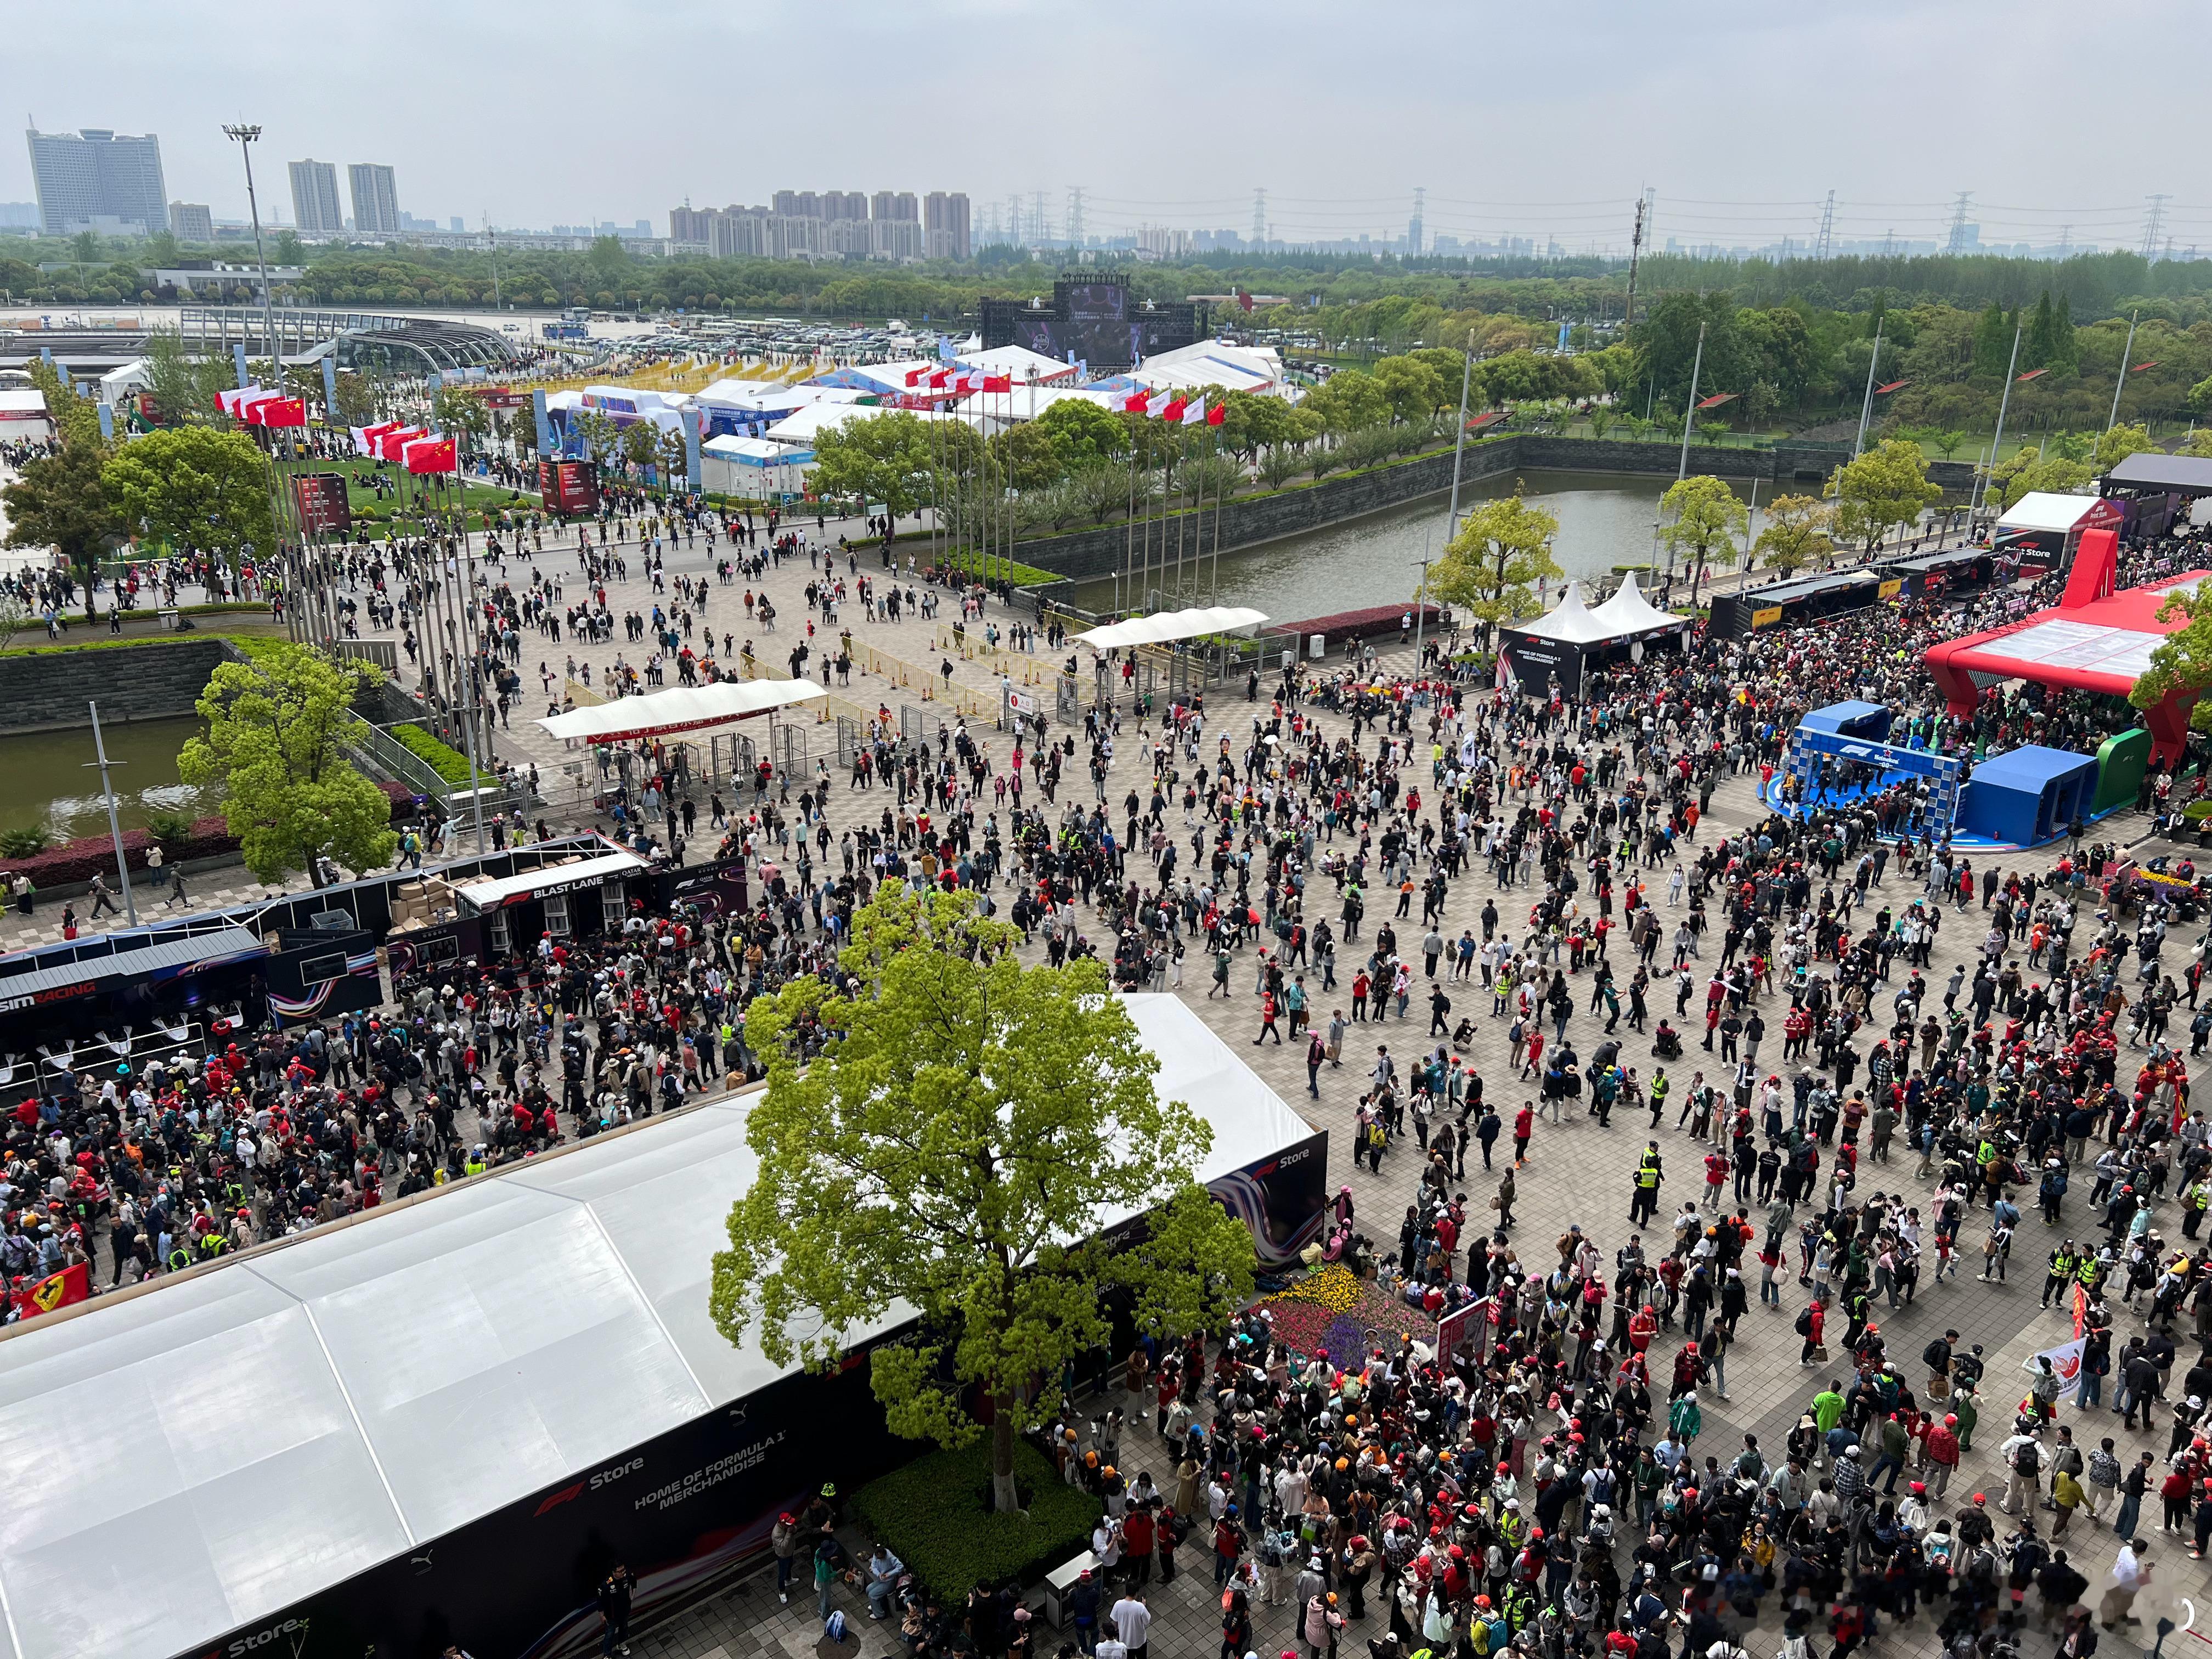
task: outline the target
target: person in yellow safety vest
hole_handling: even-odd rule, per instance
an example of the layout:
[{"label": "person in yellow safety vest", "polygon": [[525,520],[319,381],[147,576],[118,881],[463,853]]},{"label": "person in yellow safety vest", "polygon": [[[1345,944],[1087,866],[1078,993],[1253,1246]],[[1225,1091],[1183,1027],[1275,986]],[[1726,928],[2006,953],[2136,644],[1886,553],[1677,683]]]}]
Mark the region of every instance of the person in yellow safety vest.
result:
[{"label": "person in yellow safety vest", "polygon": [[465,1162],[465,1174],[471,1176],[483,1173],[489,1167],[483,1155],[485,1149],[482,1144],[477,1144],[471,1152]]}]

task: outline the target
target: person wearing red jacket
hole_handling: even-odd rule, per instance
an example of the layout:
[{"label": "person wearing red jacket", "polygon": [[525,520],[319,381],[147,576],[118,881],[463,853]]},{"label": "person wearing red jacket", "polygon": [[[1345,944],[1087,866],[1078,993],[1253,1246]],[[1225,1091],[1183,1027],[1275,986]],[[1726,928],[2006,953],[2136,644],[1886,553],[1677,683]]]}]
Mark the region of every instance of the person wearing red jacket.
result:
[{"label": "person wearing red jacket", "polygon": [[1956,1431],[1956,1415],[1947,1415],[1939,1422],[1932,1422],[1927,1431],[1924,1443],[1926,1462],[1932,1472],[1929,1485],[1931,1497],[1939,1498],[1945,1493],[1950,1478],[1960,1463],[1960,1448]]},{"label": "person wearing red jacket", "polygon": [[1801,1355],[1801,1366],[1813,1364],[1816,1351],[1823,1346],[1826,1310],[1820,1300],[1816,1297],[1809,1302],[1804,1312],[1804,1322],[1799,1328],[1803,1332],[1804,1342]]}]

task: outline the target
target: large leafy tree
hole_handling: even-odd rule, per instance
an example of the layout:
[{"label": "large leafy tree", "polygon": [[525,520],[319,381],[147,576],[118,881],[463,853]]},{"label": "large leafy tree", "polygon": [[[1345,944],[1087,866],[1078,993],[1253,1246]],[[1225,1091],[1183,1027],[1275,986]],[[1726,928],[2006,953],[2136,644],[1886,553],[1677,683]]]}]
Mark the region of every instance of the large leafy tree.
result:
[{"label": "large leafy tree", "polygon": [[251,550],[268,551],[273,545],[268,460],[246,432],[179,425],[146,434],[113,451],[104,469],[105,484],[128,527],[139,528],[174,549],[193,548],[218,555],[234,564]]},{"label": "large leafy tree", "polygon": [[849,421],[823,431],[815,443],[817,462],[811,485],[818,495],[866,501],[899,514],[911,514],[930,501],[933,475],[972,471],[981,453],[981,441],[972,429],[961,422],[928,422],[910,413],[902,411]]},{"label": "large leafy tree", "polygon": [[1724,480],[1707,474],[1682,478],[1667,490],[1661,501],[1662,510],[1674,514],[1674,521],[1662,528],[1658,536],[1681,557],[1688,568],[1694,571],[1711,562],[1716,548],[1734,551],[1734,538],[1747,528],[1747,509]]},{"label": "large leafy tree", "polygon": [[1941,502],[1942,489],[1927,479],[1928,463],[1917,441],[1891,438],[1837,469],[1828,482],[1826,494],[1835,503],[1835,532],[1870,550],[1878,545],[1892,527],[1913,524],[1923,510]]},{"label": "large leafy tree", "polygon": [[1049,436],[1065,469],[1073,471],[1120,456],[1125,446],[1127,434],[1121,422],[1109,410],[1085,398],[1066,398],[1055,402],[1031,424]]},{"label": "large leafy tree", "polygon": [[212,425],[220,419],[215,403],[216,392],[229,388],[234,373],[228,360],[214,356],[193,357],[187,354],[176,330],[159,329],[149,334],[145,355],[149,382],[149,398],[155,418],[165,425]]},{"label": "large leafy tree", "polygon": [[[96,559],[118,533],[119,520],[103,476],[106,448],[96,438],[90,441],[72,438],[64,441],[57,453],[27,462],[16,479],[0,489],[8,520],[8,547],[57,550],[79,575],[88,579]],[[89,580],[83,588],[88,617],[94,615]]]},{"label": "large leafy tree", "polygon": [[1308,394],[1303,406],[1320,416],[1327,430],[1337,434],[1380,424],[1391,418],[1391,404],[1389,392],[1375,376],[1358,368],[1340,371]]},{"label": "large leafy tree", "polygon": [[[732,1344],[754,1333],[772,1361],[832,1367],[859,1334],[903,1301],[921,1314],[915,1340],[874,1351],[872,1384],[895,1432],[951,1446],[970,1443],[986,1431],[961,1402],[971,1387],[990,1401],[995,1507],[1014,1509],[1013,1449],[1018,1429],[1059,1409],[1059,1378],[1070,1361],[1109,1340],[1107,1294],[1127,1293],[1139,1328],[1170,1336],[1216,1325],[1250,1291],[1255,1257],[1250,1234],[1215,1204],[1192,1174],[1212,1132],[1186,1105],[1158,1098],[1155,1061],[1095,960],[1054,969],[1024,966],[1012,953],[1014,929],[979,916],[968,896],[887,887],[856,915],[838,987],[808,975],[749,1008],[750,1042],[768,1060],[769,1082],[747,1124],[758,1171],[728,1218],[729,1249],[714,1258],[710,1312]],[[1139,1213],[1146,1217],[1139,1241],[1117,1250],[1098,1242],[1101,1231]]]},{"label": "large leafy tree", "polygon": [[1768,521],[1760,531],[1753,547],[1756,556],[1764,559],[1770,568],[1787,574],[1827,556],[1833,548],[1827,529],[1832,517],[1832,510],[1817,497],[1790,495],[1776,497],[1768,507]]},{"label": "large leafy tree", "polygon": [[1990,469],[1991,490],[2001,508],[2010,508],[2030,492],[2068,493],[2080,489],[2095,477],[2099,469],[2086,459],[2057,453],[2056,444],[2026,447]]},{"label": "large leafy tree", "polygon": [[[1656,400],[1656,407],[1680,414],[1685,405],[1694,372],[1701,397],[1719,392],[1740,391],[1747,382],[1747,354],[1734,300],[1726,291],[1705,294],[1680,289],[1666,295],[1632,328],[1631,343],[1636,351],[1636,375],[1630,394],[1644,393]],[[1698,362],[1699,325],[1705,330],[1701,368]]]},{"label": "large leafy tree", "polygon": [[1529,615],[1535,609],[1535,585],[1540,580],[1557,580],[1565,574],[1549,551],[1559,524],[1554,514],[1527,503],[1517,480],[1514,495],[1479,502],[1463,518],[1460,528],[1430,574],[1426,591],[1428,599],[1462,606],[1491,627]]},{"label": "large leafy tree", "polygon": [[196,704],[207,733],[188,740],[179,757],[179,775],[188,785],[220,789],[229,831],[240,838],[245,863],[258,878],[274,884],[291,870],[306,869],[318,887],[325,881],[319,860],[325,856],[358,873],[388,862],[395,846],[387,796],[343,757],[338,741],[353,702],[379,675],[367,665],[341,664],[307,647],[272,645],[258,647],[251,660],[219,665]]}]

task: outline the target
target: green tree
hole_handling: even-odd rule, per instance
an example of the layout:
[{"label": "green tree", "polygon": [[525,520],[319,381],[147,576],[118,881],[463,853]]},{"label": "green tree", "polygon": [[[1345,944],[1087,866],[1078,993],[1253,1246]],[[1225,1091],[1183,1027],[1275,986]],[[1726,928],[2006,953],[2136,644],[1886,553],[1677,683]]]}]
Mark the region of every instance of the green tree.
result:
[{"label": "green tree", "polygon": [[854,420],[821,431],[816,444],[817,463],[811,483],[817,494],[880,504],[896,514],[911,514],[930,501],[932,477],[943,473],[949,495],[951,480],[973,467],[981,453],[981,440],[965,423],[940,422],[939,433],[912,413],[902,411]]},{"label": "green tree", "polygon": [[1990,469],[1990,491],[1996,498],[2001,509],[2008,509],[2030,492],[2072,493],[2087,483],[2097,475],[2098,468],[2088,460],[2047,452],[2044,447],[2027,446]]},{"label": "green tree", "polygon": [[1735,550],[1734,538],[1747,529],[1747,508],[1724,481],[1707,474],[1682,478],[1667,490],[1661,501],[1662,510],[1675,514],[1674,521],[1661,529],[1659,536],[1693,571],[1711,563],[1714,549]]},{"label": "green tree", "polygon": [[2098,473],[2106,472],[2130,456],[2136,453],[2161,452],[2163,447],[2152,439],[2146,426],[2138,423],[2116,425],[2099,437],[2094,447],[2094,461]]},{"label": "green tree", "polygon": [[1059,482],[1066,474],[1067,467],[1054,434],[1039,429],[1039,423],[1024,422],[992,436],[987,443],[991,483],[1025,491],[1043,489]]},{"label": "green tree", "polygon": [[275,263],[287,267],[302,264],[305,259],[304,246],[295,232],[289,228],[278,233],[272,252]]},{"label": "green tree", "polygon": [[106,451],[99,443],[68,439],[55,453],[31,459],[22,466],[16,479],[0,489],[0,504],[4,504],[8,523],[7,545],[15,549],[56,549],[82,579],[87,617],[97,615],[88,579],[99,556],[119,533],[119,521],[103,477]]},{"label": "green tree", "polygon": [[570,416],[570,423],[582,440],[586,456],[604,465],[617,460],[620,452],[622,428],[612,416],[600,409],[582,409]]},{"label": "green tree", "polygon": [[1303,406],[1319,416],[1328,432],[1340,434],[1380,424],[1390,418],[1390,398],[1385,388],[1372,374],[1359,369],[1342,369],[1308,394]]},{"label": "green tree", "polygon": [[[2212,684],[2212,602],[2187,588],[2171,593],[2157,612],[2161,623],[2180,617],[2185,626],[2166,635],[2153,651],[2149,671],[2138,678],[2128,696],[2131,705],[2148,710],[2175,691],[2200,691]],[[2199,731],[2212,729],[2212,699],[2199,698],[2191,711],[2191,726]]]},{"label": "green tree", "polygon": [[1094,463],[1115,459],[1123,453],[1127,435],[1122,426],[1111,412],[1086,398],[1065,398],[1056,401],[1030,424],[1048,435],[1060,456],[1063,468],[1072,471]]},{"label": "green tree", "polygon": [[2056,317],[2050,291],[2045,289],[2030,315],[2021,345],[2021,364],[2023,368],[2050,368],[2058,357]]},{"label": "green tree", "polygon": [[484,399],[459,386],[441,388],[433,400],[433,422],[438,429],[463,440],[459,447],[463,455],[472,454],[491,431],[490,412]]},{"label": "green tree", "polygon": [[[1657,407],[1681,414],[1695,370],[1700,397],[1741,388],[1746,383],[1748,357],[1735,303],[1729,293],[1678,290],[1665,295],[1632,328],[1631,343],[1637,351],[1635,387],[1654,389]],[[1700,325],[1705,331],[1701,368],[1697,365]]]},{"label": "green tree", "polygon": [[1933,433],[1930,437],[1940,455],[1947,461],[1954,459],[1967,441],[1968,435],[1964,430],[1951,428]]},{"label": "green tree", "polygon": [[73,385],[65,386],[55,365],[34,357],[27,362],[27,371],[34,388],[44,395],[46,410],[63,441],[100,447],[105,441],[100,434],[96,403],[79,394]]},{"label": "green tree", "polygon": [[1754,556],[1763,559],[1770,569],[1788,574],[1826,558],[1834,546],[1826,531],[1832,518],[1832,511],[1816,497],[1784,495],[1774,499],[1768,507],[1768,519],[1754,543]]},{"label": "green tree", "polygon": [[[1387,400],[1392,422],[1408,423],[1425,421],[1443,404],[1445,395],[1441,377],[1429,366],[1407,355],[1386,358],[1376,363],[1371,374]],[[1452,395],[1456,398],[1457,386],[1452,386]]]},{"label": "green tree", "polygon": [[2017,314],[2009,317],[1995,301],[1990,301],[1977,319],[1972,340],[1972,371],[1976,375],[2003,376],[2011,357]]},{"label": "green tree", "polygon": [[240,838],[246,865],[258,878],[275,884],[291,870],[305,869],[317,887],[324,885],[324,857],[358,873],[387,864],[396,844],[388,797],[343,757],[338,741],[354,700],[381,677],[368,665],[340,664],[307,647],[284,646],[257,652],[253,661],[219,664],[197,704],[207,733],[189,739],[179,757],[179,776],[191,786],[220,789],[229,831]]},{"label": "green tree", "polygon": [[1535,586],[1540,581],[1556,581],[1565,574],[1549,552],[1559,525],[1555,514],[1528,504],[1517,479],[1513,495],[1480,501],[1463,516],[1460,529],[1430,573],[1426,592],[1431,599],[1462,607],[1485,623],[1487,629],[1530,615],[1535,608]]},{"label": "green tree", "polygon": [[98,262],[100,255],[100,240],[94,233],[88,229],[76,234],[70,240],[73,259],[81,265],[89,265]]},{"label": "green tree", "polygon": [[149,398],[155,419],[164,425],[207,425],[218,419],[214,400],[218,391],[228,389],[232,371],[227,361],[214,357],[192,357],[185,351],[179,333],[173,329],[155,329],[149,333],[145,345]]},{"label": "green tree", "polygon": [[268,551],[275,544],[270,515],[269,461],[245,431],[179,425],[147,433],[117,449],[105,465],[105,485],[127,525],[176,550],[195,549],[217,555],[234,564],[251,550]]},{"label": "green tree", "polygon": [[1825,494],[1835,503],[1834,526],[1836,533],[1872,550],[1892,526],[1914,524],[1923,510],[1941,501],[1942,489],[1927,480],[1928,463],[1917,443],[1891,438],[1837,469],[1828,482]]},{"label": "green tree", "polygon": [[[962,1402],[970,1388],[991,1402],[994,1507],[1014,1510],[1013,1451],[1018,1432],[1060,1409],[1060,1376],[1075,1358],[1110,1340],[1108,1293],[1129,1295],[1138,1330],[1170,1339],[1218,1323],[1250,1291],[1253,1240],[1194,1180],[1211,1128],[1183,1103],[1158,1099],[1157,1065],[1096,960],[1028,968],[1012,955],[1014,929],[977,915],[969,896],[888,887],[855,916],[842,990],[806,975],[748,1007],[749,1041],[768,1062],[769,1085],[747,1120],[758,1170],[728,1216],[729,1249],[714,1255],[709,1309],[733,1345],[754,1334],[772,1362],[834,1368],[854,1340],[902,1302],[920,1310],[924,1328],[914,1342],[876,1348],[871,1382],[895,1432],[953,1447],[986,1432]],[[1118,1251],[1098,1242],[1099,1231],[1133,1214],[1146,1218],[1138,1243]],[[810,1061],[797,1037],[811,1030],[830,1039]]]},{"label": "green tree", "polygon": [[[594,237],[588,256],[590,267],[596,281],[603,285],[611,285],[623,279],[629,270],[629,258],[618,236],[610,234]],[[609,291],[604,297],[611,304],[615,295]]]}]

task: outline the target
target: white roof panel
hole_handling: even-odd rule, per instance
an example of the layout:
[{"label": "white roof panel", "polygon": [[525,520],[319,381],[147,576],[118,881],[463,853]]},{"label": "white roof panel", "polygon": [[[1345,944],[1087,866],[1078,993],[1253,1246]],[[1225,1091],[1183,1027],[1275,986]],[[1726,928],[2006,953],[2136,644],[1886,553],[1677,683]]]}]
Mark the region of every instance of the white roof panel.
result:
[{"label": "white roof panel", "polygon": [[1252,629],[1268,621],[1267,613],[1242,607],[1204,607],[1128,618],[1072,636],[1072,641],[1101,651],[1136,645],[1168,643],[1212,634],[1224,634]]},{"label": "white roof panel", "polygon": [[2027,532],[2063,532],[2071,531],[2096,503],[2097,496],[2033,491],[2026,494],[1996,521],[1998,528]]},{"label": "white roof panel", "polygon": [[679,687],[580,708],[536,721],[555,738],[596,742],[622,741],[634,737],[692,731],[747,718],[828,696],[827,689],[812,680],[720,681],[695,687]]},{"label": "white roof panel", "polygon": [[599,881],[646,869],[646,862],[634,854],[616,850],[594,858],[543,866],[526,872],[464,885],[456,890],[481,913],[495,909],[513,898],[579,882]]},{"label": "white roof panel", "polygon": [[1983,654],[2046,666],[2072,668],[2134,678],[2149,672],[2152,654],[2165,638],[2163,635],[2085,623],[2052,621],[2038,623],[1975,648]]}]

